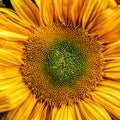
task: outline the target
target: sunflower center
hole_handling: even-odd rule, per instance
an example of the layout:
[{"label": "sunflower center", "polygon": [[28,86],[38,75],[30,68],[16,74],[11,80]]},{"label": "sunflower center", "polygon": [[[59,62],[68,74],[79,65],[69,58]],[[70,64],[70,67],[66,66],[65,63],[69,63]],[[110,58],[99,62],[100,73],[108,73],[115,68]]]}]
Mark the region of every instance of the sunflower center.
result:
[{"label": "sunflower center", "polygon": [[65,26],[57,23],[50,26],[42,27],[41,27],[36,30],[30,35],[26,44],[25,43],[24,54],[23,59],[24,63],[21,67],[21,74],[23,75],[23,79],[29,88],[36,96],[40,101],[49,104],[59,106],[57,105],[75,103],[79,100],[84,99],[84,97],[89,96],[89,93],[96,87],[98,83],[102,80],[104,63],[103,58],[102,50],[103,46],[97,42],[97,40],[96,36],[88,34],[89,33],[82,28],[76,27],[69,26],[71,25]]},{"label": "sunflower center", "polygon": [[[70,42],[66,40],[62,40],[62,42],[58,42],[53,45],[55,46],[51,46],[50,50],[48,51],[46,55],[46,59],[45,70],[47,74],[51,77],[50,81],[53,85],[58,86],[71,86],[75,85],[76,81],[76,78],[83,75],[85,67],[85,59],[84,54],[77,49],[74,44],[75,43]],[[58,39],[57,41],[59,41]]]}]

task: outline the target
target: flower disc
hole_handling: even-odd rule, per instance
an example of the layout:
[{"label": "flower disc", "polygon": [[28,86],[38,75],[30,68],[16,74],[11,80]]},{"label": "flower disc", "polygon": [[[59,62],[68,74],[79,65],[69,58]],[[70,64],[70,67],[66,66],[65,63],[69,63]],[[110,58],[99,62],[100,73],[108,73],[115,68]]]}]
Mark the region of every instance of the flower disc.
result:
[{"label": "flower disc", "polygon": [[104,66],[103,56],[102,52],[102,48],[103,46],[98,43],[97,40],[96,36],[88,34],[83,28],[75,27],[69,25],[67,26],[62,25],[58,24],[52,24],[54,25],[43,27],[42,29],[41,27],[32,33],[29,37],[27,44],[25,45],[24,52],[24,57],[23,59],[24,63],[22,67],[21,66],[21,70],[25,82],[36,96],[38,97],[38,99],[52,105],[57,105],[75,103],[79,100],[80,100],[89,95],[89,92],[93,90],[98,83],[98,82],[102,80],[102,70]]}]

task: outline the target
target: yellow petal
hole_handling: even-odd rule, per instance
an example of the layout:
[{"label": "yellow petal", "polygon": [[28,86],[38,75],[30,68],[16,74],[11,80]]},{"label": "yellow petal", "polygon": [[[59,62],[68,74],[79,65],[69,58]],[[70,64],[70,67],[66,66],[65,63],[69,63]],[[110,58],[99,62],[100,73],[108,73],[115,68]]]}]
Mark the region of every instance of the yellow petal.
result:
[{"label": "yellow petal", "polygon": [[52,116],[52,106],[48,105],[43,109],[41,116],[40,115],[40,120],[51,120]]},{"label": "yellow petal", "polygon": [[46,24],[48,25],[53,23],[53,19],[54,15],[53,16],[54,10],[54,5],[53,7],[54,3],[53,5],[53,0],[46,0],[42,1],[44,0],[38,0],[40,1],[36,1],[39,7],[39,14],[40,18],[38,19],[40,19],[40,23],[41,25]]},{"label": "yellow petal", "polygon": [[115,89],[113,93],[111,92],[113,91],[109,91],[104,89],[100,89],[99,91],[92,92],[91,94],[94,101],[100,104],[107,110],[118,118],[120,118],[120,95],[119,97],[120,94],[118,94],[119,92],[120,91],[116,91],[118,93],[114,93],[115,91]]},{"label": "yellow petal", "polygon": [[56,116],[57,113],[59,109],[55,106],[54,107],[52,113],[52,120],[55,120]]},{"label": "yellow petal", "polygon": [[29,118],[29,120],[40,120],[41,115],[43,110],[45,107],[45,105],[43,103],[37,102],[36,105],[33,110]]},{"label": "yellow petal", "polygon": [[[68,105],[67,108],[68,114],[67,112],[68,116],[68,120],[77,120],[78,117],[79,119],[80,120],[80,116],[79,115],[78,116],[76,112],[76,115],[75,116],[75,112],[74,105]],[[77,108],[76,111],[77,112]],[[77,115],[77,118],[76,116]]]},{"label": "yellow petal", "polygon": [[[35,0],[36,3],[39,8],[39,16],[38,14],[39,17],[40,25],[44,25],[43,26],[45,25],[43,18],[44,12],[43,14],[43,9],[44,1],[42,0]],[[45,6],[44,5],[44,7],[45,7]]]},{"label": "yellow petal", "polygon": [[55,15],[55,21],[59,21],[64,24],[65,24],[65,18],[63,12],[63,10],[66,10],[67,12],[67,5],[66,7],[65,2],[68,2],[66,0],[62,1],[64,0],[54,0],[55,13],[56,17]]},{"label": "yellow petal", "polygon": [[40,8],[41,6],[41,0],[34,0],[38,7]]},{"label": "yellow petal", "polygon": [[119,71],[117,72],[112,71],[108,72],[110,71],[105,71],[104,73],[104,77],[108,78],[106,79],[111,79],[115,80],[120,81],[120,72]]},{"label": "yellow petal", "polygon": [[[64,112],[66,107],[65,105],[62,105],[60,109],[58,110],[55,120],[61,120],[65,119],[65,117],[66,117]],[[68,119],[66,119],[66,120],[67,120]]]},{"label": "yellow petal", "polygon": [[58,120],[62,120],[63,118],[64,111],[65,107],[63,106],[62,106],[57,113],[57,114],[55,119]]},{"label": "yellow petal", "polygon": [[20,17],[24,20],[28,22],[34,27],[37,27],[35,26],[39,25],[39,20],[38,16],[39,12],[37,8],[34,3],[30,0],[11,0],[11,2],[13,6],[13,7]]},{"label": "yellow petal", "polygon": [[72,105],[68,105],[66,109],[66,113],[67,119],[65,120],[76,120],[75,111],[74,110],[74,106]]},{"label": "yellow petal", "polygon": [[17,55],[22,55],[24,46],[24,44],[20,42],[14,42],[10,41],[0,40],[0,49],[8,50],[10,52],[14,54],[17,52]]},{"label": "yellow petal", "polygon": [[75,112],[74,113],[76,117],[76,120],[82,120],[81,111],[79,109],[78,105],[75,104],[74,106],[74,110]]},{"label": "yellow petal", "polygon": [[[74,26],[77,25],[77,22],[81,23],[81,19],[83,18],[83,26],[85,26],[84,23],[88,21],[88,18],[91,22],[94,17],[95,17],[98,12],[102,12],[101,11],[110,7],[117,6],[114,0],[105,0],[107,1],[99,0],[100,1],[96,0],[92,1],[93,0],[86,0],[84,4],[84,0],[53,0],[43,0],[45,1],[39,0],[40,1],[36,0],[35,1],[39,8],[40,14],[40,20],[42,24],[47,23],[51,23],[51,22],[54,18],[54,21],[59,21],[63,24],[67,23],[72,22]],[[84,14],[84,19],[83,17]],[[53,11],[54,9],[54,13]],[[82,13],[81,11],[82,9]]]},{"label": "yellow petal", "polygon": [[87,99],[85,101],[83,100],[80,105],[81,105],[81,112],[83,112],[84,117],[88,120],[98,120],[96,119],[103,120],[112,120],[108,113],[107,112],[103,107],[98,104],[97,105],[94,101]]},{"label": "yellow petal", "polygon": [[6,8],[0,8],[0,12],[3,13],[7,14],[11,17],[18,21],[21,21],[20,17],[18,17],[18,16],[15,12],[14,10]]},{"label": "yellow petal", "polygon": [[[115,61],[115,57],[111,57],[111,60],[113,61],[108,62],[105,66],[104,71],[104,75],[109,81],[109,79],[112,80],[120,81],[120,73],[119,75],[120,71],[120,61],[118,56]],[[110,59],[109,58],[109,60],[110,60]]]},{"label": "yellow petal", "polygon": [[111,88],[117,89],[120,90],[120,82],[118,82],[110,80],[105,80],[101,82],[100,85],[105,86]]},{"label": "yellow petal", "polygon": [[77,21],[79,17],[80,13],[84,3],[84,0],[69,0],[67,4],[68,4],[68,17],[67,15],[68,19],[67,17],[68,21],[68,22],[72,22],[75,27],[77,25]]},{"label": "yellow petal", "polygon": [[[106,46],[106,50],[104,52],[105,59],[110,59],[114,60],[115,58],[115,61],[117,57],[119,61],[120,59],[119,55],[120,57],[120,48],[119,50],[120,46],[120,40],[116,40],[115,42],[111,43],[110,43]],[[112,36],[112,35],[111,34],[111,36]]]},{"label": "yellow petal", "polygon": [[30,94],[26,100],[17,108],[11,111],[9,111],[6,117],[6,119],[15,120],[28,120],[29,117],[37,101],[37,100],[33,94]]},{"label": "yellow petal", "polygon": [[25,101],[25,100],[28,96],[30,93],[29,89],[27,88],[26,88],[25,84],[22,83],[24,82],[20,83],[11,88],[8,89],[3,91],[0,91],[0,112],[8,111],[13,109],[20,105],[21,103]]},{"label": "yellow petal", "polygon": [[106,46],[106,50],[104,52],[105,56],[108,55],[119,53],[120,53],[120,48],[119,50],[120,46],[120,40],[116,40],[115,42],[111,43],[110,43]]},{"label": "yellow petal", "polygon": [[53,0],[44,0],[43,11],[42,9],[43,13],[43,20],[45,24],[49,25],[53,23],[53,19],[54,15],[53,16],[54,13]]},{"label": "yellow petal", "polygon": [[79,102],[78,100],[77,107],[79,111],[80,117],[82,120],[85,120],[86,119],[83,112],[82,113],[82,108],[83,110],[81,99]]},{"label": "yellow petal", "polygon": [[117,5],[114,0],[85,0],[84,5],[83,3],[83,7],[80,14],[79,20],[79,24],[82,23],[83,28],[87,28],[88,24],[92,21],[93,21],[93,20],[96,16],[97,14],[106,9],[114,6],[118,6]]},{"label": "yellow petal", "polygon": [[117,61],[115,62],[108,63],[105,65],[104,72],[120,72],[120,60],[118,63]]},{"label": "yellow petal", "polygon": [[[0,13],[1,16],[5,16],[6,19],[8,20],[8,19],[14,22],[15,23],[16,23],[24,27],[24,28],[28,28],[27,29],[32,31],[33,28],[31,27],[30,23],[26,22],[28,21],[23,21],[16,13],[15,11],[7,8],[0,8],[1,15]],[[3,18],[4,17],[0,18],[3,19]],[[6,21],[5,19],[4,21]],[[4,14],[3,15],[3,13],[4,13]]]},{"label": "yellow petal", "polygon": [[25,35],[29,35],[32,33],[30,31],[21,25],[17,23],[15,22],[17,21],[13,21],[7,18],[6,15],[2,14],[0,14],[0,31],[3,30],[11,31],[12,32],[19,33]]},{"label": "yellow petal", "polygon": [[20,83],[21,81],[22,83],[22,77],[20,76],[15,76],[13,77],[4,79],[0,79],[0,91],[7,90],[9,88],[14,88],[14,86]]},{"label": "yellow petal", "polygon": [[108,61],[113,60],[111,61],[116,60],[114,61],[119,60],[120,60],[119,54],[120,56],[119,52],[118,54],[114,54],[105,56],[104,60]]},{"label": "yellow petal", "polygon": [[19,65],[23,64],[23,61],[21,60],[22,56],[19,56],[16,51],[16,54],[14,54],[8,51],[9,50],[0,49],[0,65],[6,66]]},{"label": "yellow petal", "polygon": [[[109,41],[109,39],[112,35],[112,30],[113,31],[119,28],[119,26],[118,26],[120,22],[119,21],[120,17],[119,12],[120,14],[120,8],[118,5],[117,7],[108,9],[99,14],[93,22],[92,25],[93,26],[89,31],[90,33],[94,33],[94,34],[98,35],[98,41],[106,43],[112,42],[116,40],[116,39],[111,40],[111,38]],[[101,38],[105,36],[104,35],[108,34],[107,33],[109,34],[110,32],[110,37],[109,35],[107,39],[105,39]],[[117,31],[116,34],[113,34],[114,35],[116,35],[117,33],[117,37],[118,35]],[[120,38],[120,33],[119,36]]]},{"label": "yellow petal", "polygon": [[105,70],[109,69],[116,68],[119,66],[120,66],[120,61],[118,60],[112,60],[114,61],[110,61],[106,62],[105,69]]},{"label": "yellow petal", "polygon": [[0,80],[10,78],[16,76],[20,76],[21,75],[18,67],[12,67],[14,66],[8,67],[3,66],[1,67],[0,68]]},{"label": "yellow petal", "polygon": [[[118,104],[120,102],[120,91],[113,88],[107,87],[107,86],[98,86],[98,87],[97,86],[95,90],[100,92],[102,92],[102,95],[103,93],[107,94],[109,99],[111,97],[112,100],[112,96],[113,98],[118,100],[118,102],[114,103],[114,100],[111,103],[114,103],[114,105],[119,106],[120,104]],[[109,97],[109,96],[111,96]],[[106,98],[104,97],[104,98]]]},{"label": "yellow petal", "polygon": [[63,105],[58,111],[56,115],[55,120],[76,120],[76,119],[73,106],[69,105]]},{"label": "yellow petal", "polygon": [[106,72],[119,72],[120,74],[120,64],[119,62],[118,66],[111,68],[106,69],[108,70],[103,70]]},{"label": "yellow petal", "polygon": [[13,32],[8,31],[4,30],[0,30],[0,39],[3,39],[9,41],[22,41],[26,42],[28,38],[28,36],[27,36]]},{"label": "yellow petal", "polygon": [[[103,35],[99,37],[99,41],[103,42],[104,43],[109,43],[114,42],[118,40],[119,40],[120,36],[119,32],[120,34],[120,25],[117,25],[112,31],[108,32]],[[112,23],[111,24],[112,26]]]}]

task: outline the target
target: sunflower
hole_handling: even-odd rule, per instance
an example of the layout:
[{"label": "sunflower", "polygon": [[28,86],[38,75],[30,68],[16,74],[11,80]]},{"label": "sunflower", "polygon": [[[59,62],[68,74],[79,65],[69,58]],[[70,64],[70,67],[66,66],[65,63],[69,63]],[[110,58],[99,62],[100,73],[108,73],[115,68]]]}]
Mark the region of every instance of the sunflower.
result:
[{"label": "sunflower", "polygon": [[35,0],[35,4],[30,0],[11,0],[11,3],[14,9],[0,8],[0,112],[6,112],[2,119],[9,120],[116,120],[120,119],[120,20],[120,6],[117,6],[114,0]]}]

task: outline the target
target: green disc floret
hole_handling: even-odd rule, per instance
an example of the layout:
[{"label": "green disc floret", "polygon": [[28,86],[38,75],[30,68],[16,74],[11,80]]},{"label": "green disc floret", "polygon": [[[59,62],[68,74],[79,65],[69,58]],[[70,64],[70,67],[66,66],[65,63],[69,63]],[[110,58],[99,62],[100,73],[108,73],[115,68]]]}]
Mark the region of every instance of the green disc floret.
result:
[{"label": "green disc floret", "polygon": [[46,60],[45,69],[46,73],[50,76],[50,83],[54,84],[52,85],[63,86],[72,86],[76,83],[76,79],[84,74],[83,73],[83,72],[85,68],[85,63],[86,63],[84,55],[84,53],[83,53],[77,48],[76,47],[73,42],[68,41],[66,40],[67,41],[57,42],[52,46],[51,47],[49,51],[47,52],[46,56]]}]

